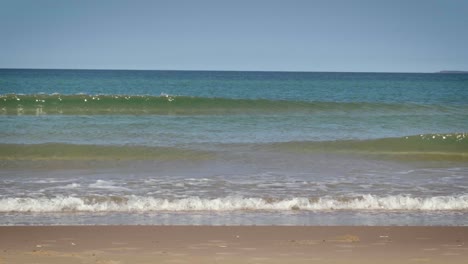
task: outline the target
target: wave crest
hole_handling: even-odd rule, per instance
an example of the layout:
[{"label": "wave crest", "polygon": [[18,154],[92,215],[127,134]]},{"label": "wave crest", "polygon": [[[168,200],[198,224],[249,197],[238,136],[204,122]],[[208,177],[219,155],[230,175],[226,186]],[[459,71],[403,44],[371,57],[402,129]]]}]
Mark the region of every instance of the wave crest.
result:
[{"label": "wave crest", "polygon": [[218,114],[269,113],[293,112],[316,113],[348,114],[352,112],[363,112],[370,115],[377,113],[381,115],[395,114],[402,115],[412,114],[429,115],[451,112],[460,113],[462,109],[456,109],[446,106],[430,106],[418,104],[381,103],[361,102],[336,102],[314,101],[295,101],[260,99],[242,99],[206,97],[179,96],[164,94],[159,96],[149,95],[97,95],[79,94],[73,95],[51,94],[34,94],[30,95],[12,94],[0,95],[0,114],[15,115],[36,115],[55,114],[76,115],[85,114],[90,115],[113,114],[149,114],[172,115],[195,115]]},{"label": "wave crest", "polygon": [[446,133],[444,134],[425,134],[402,137],[359,140],[314,141],[298,141],[275,143],[270,146],[279,151],[286,151],[304,153],[327,152],[336,153],[373,155],[377,155],[400,158],[404,160],[445,160],[464,161],[468,159],[468,133]]},{"label": "wave crest", "polygon": [[0,212],[144,212],[167,211],[237,211],[241,210],[250,211],[280,211],[303,210],[312,211],[335,210],[358,210],[399,211],[451,211],[468,210],[468,195],[452,196],[440,196],[423,198],[401,195],[381,197],[369,194],[360,196],[335,198],[331,197],[309,198],[300,197],[283,199],[247,198],[239,197],[228,197],[209,199],[194,197],[172,200],[150,197],[135,196],[135,195],[120,197],[106,197],[100,196],[88,197],[59,196],[51,198],[4,198],[0,200]]}]

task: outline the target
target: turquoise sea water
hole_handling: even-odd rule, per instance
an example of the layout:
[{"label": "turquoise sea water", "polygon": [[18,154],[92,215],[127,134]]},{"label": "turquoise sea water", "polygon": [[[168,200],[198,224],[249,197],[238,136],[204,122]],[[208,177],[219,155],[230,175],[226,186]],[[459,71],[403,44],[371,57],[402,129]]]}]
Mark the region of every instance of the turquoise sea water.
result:
[{"label": "turquoise sea water", "polygon": [[468,225],[468,205],[468,74],[354,73],[258,72],[77,70],[28,70],[0,69],[0,224],[191,224],[420,224]]}]

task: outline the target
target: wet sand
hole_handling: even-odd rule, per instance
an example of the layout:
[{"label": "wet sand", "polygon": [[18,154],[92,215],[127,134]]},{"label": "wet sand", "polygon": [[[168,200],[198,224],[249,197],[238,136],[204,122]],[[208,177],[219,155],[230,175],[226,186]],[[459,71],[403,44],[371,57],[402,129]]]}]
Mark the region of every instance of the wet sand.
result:
[{"label": "wet sand", "polygon": [[353,226],[203,226],[24,226],[0,227],[0,263],[98,263],[102,264],[133,263],[468,263],[468,227],[375,227]]}]

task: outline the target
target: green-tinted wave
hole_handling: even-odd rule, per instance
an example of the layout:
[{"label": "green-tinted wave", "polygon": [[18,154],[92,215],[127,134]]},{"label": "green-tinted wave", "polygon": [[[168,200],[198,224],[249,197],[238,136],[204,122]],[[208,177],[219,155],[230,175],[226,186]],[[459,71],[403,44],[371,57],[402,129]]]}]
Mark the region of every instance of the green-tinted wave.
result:
[{"label": "green-tinted wave", "polygon": [[214,157],[213,153],[206,151],[195,150],[171,147],[157,147],[135,146],[119,146],[97,145],[80,145],[57,143],[46,143],[44,144],[0,144],[0,159],[5,160],[96,160],[185,160],[199,160],[210,159]]},{"label": "green-tinted wave", "polygon": [[256,99],[239,99],[175,96],[165,95],[157,96],[139,95],[63,95],[57,94],[47,95],[43,94],[31,95],[23,95],[9,94],[0,96],[0,114],[11,115],[30,115],[53,114],[75,115],[124,114],[136,115],[142,114],[179,115],[261,113],[296,112],[303,112],[318,113],[322,112],[347,113],[355,111],[372,113],[377,112],[383,114],[387,113],[396,114],[425,113],[429,111],[445,112],[454,110],[448,107],[419,105],[415,104],[393,104],[358,102],[349,103],[343,102],[316,102]]},{"label": "green-tinted wave", "polygon": [[410,136],[398,138],[386,138],[367,140],[344,140],[317,142],[289,142],[273,144],[273,148],[280,151],[289,151],[303,153],[333,153],[356,154],[386,156],[402,159],[413,160],[444,160],[463,161],[468,160],[468,133],[450,133],[448,134],[427,134]]},{"label": "green-tinted wave", "polygon": [[[236,147],[232,145],[228,146],[229,152],[245,151],[244,146],[250,151],[254,150],[279,152],[310,153],[325,153],[355,155],[370,155],[376,157],[388,157],[406,160],[435,160],[458,161],[468,161],[468,133],[452,133],[450,134],[430,134],[410,136],[398,138],[387,138],[363,140],[312,141],[290,142],[267,144],[253,144],[254,148],[250,145],[241,144]],[[42,144],[0,144],[0,160],[73,160],[77,161],[98,160],[203,160],[214,159],[217,155],[215,150],[211,151],[171,147],[144,146],[86,145],[81,145],[57,143],[46,143]],[[227,146],[220,145],[220,151],[225,151]]]}]

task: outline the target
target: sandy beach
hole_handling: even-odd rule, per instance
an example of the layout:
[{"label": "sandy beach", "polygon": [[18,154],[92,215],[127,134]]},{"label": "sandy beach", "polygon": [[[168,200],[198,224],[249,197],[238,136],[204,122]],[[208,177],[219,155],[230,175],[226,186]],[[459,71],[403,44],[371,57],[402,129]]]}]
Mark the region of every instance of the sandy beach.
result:
[{"label": "sandy beach", "polygon": [[356,226],[310,227],[288,226],[14,226],[0,228],[0,263],[160,263],[468,263],[468,227],[370,227]]}]

